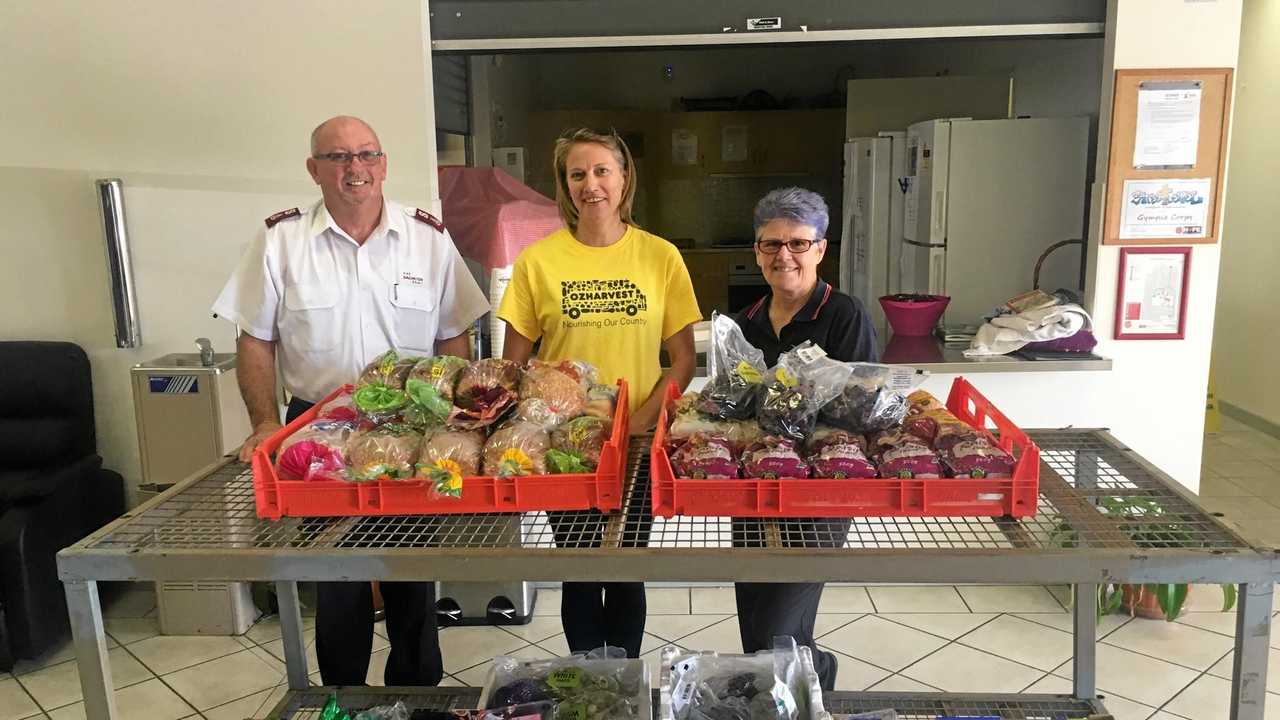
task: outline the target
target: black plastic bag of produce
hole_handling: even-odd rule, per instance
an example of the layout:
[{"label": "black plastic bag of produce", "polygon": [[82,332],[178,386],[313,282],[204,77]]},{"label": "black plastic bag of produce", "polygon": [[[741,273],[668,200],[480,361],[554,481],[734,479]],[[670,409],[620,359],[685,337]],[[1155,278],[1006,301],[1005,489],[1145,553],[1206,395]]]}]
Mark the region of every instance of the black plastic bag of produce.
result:
[{"label": "black plastic bag of produce", "polygon": [[761,391],[766,369],[763,352],[748,343],[736,322],[729,316],[713,313],[711,324],[711,345],[708,357],[708,382],[699,395],[696,409],[720,420],[743,420],[753,417]]},{"label": "black plastic bag of produce", "polygon": [[757,416],[761,427],[767,434],[785,437],[797,442],[806,442],[816,426],[820,409],[842,390],[851,372],[850,365],[830,359],[821,348],[808,341],[780,355],[778,363],[770,375],[771,380],[761,401]]},{"label": "black plastic bag of produce", "polygon": [[648,666],[646,661],[615,656],[623,652],[618,648],[602,648],[586,655],[540,660],[523,660],[513,657],[501,656],[494,659],[482,699],[488,707],[498,707],[543,702],[555,703],[556,717],[586,720],[648,720],[652,714]]},{"label": "black plastic bag of produce", "polygon": [[822,407],[819,417],[822,422],[856,433],[872,433],[897,427],[908,413],[907,393],[924,380],[924,374],[910,367],[863,363],[849,363],[852,373],[838,394]]}]

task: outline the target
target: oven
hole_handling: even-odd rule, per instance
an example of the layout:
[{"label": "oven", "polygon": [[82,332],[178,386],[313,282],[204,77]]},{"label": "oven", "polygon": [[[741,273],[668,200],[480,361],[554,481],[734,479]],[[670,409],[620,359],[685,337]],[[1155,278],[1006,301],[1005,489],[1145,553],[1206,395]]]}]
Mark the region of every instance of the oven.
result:
[{"label": "oven", "polygon": [[770,293],[770,288],[765,280],[760,268],[753,260],[745,262],[737,262],[730,264],[728,275],[728,304],[730,312],[737,312],[748,307],[764,296]]}]

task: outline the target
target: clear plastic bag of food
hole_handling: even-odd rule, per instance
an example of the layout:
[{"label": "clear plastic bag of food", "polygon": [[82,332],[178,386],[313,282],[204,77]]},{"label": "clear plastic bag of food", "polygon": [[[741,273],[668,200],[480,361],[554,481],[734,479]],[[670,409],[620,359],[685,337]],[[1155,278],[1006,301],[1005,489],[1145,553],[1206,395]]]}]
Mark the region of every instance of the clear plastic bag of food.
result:
[{"label": "clear plastic bag of food", "polygon": [[[544,701],[477,710],[456,710],[440,713],[439,720],[557,720],[556,703],[552,701]],[[432,716],[428,715],[425,720],[437,720]],[[416,715],[412,720],[418,720]]]},{"label": "clear plastic bag of food", "polygon": [[808,340],[800,345],[780,355],[778,364],[771,373],[770,382],[761,401],[757,416],[761,427],[767,434],[785,437],[801,443],[806,442],[816,426],[820,409],[844,388],[851,371],[850,365],[830,359],[822,349]]},{"label": "clear plastic bag of food", "polygon": [[610,423],[597,417],[586,415],[574,419],[555,429],[551,434],[551,448],[547,454],[547,467],[553,474],[584,473],[594,472],[599,464],[601,452],[610,435]]},{"label": "clear plastic bag of food", "polygon": [[410,712],[403,701],[398,701],[392,705],[382,705],[369,708],[356,713],[353,720],[410,720]]},{"label": "clear plastic bag of food", "polygon": [[353,404],[363,419],[374,425],[380,425],[398,419],[410,400],[403,390],[393,388],[383,384],[365,384],[357,387],[353,395]]},{"label": "clear plastic bag of food", "polygon": [[819,425],[806,447],[806,459],[812,469],[812,477],[837,479],[856,478],[875,478],[878,471],[866,456],[865,441],[862,436],[840,429]]},{"label": "clear plastic bag of food", "polygon": [[910,367],[863,363],[849,363],[851,374],[839,393],[822,407],[819,417],[822,422],[857,433],[870,433],[896,428],[908,413],[907,393],[925,379],[925,374]]},{"label": "clear plastic bag of food", "polygon": [[522,405],[534,404],[539,409],[534,413],[525,412],[530,420],[542,415],[545,423],[552,427],[582,414],[587,404],[587,386],[583,381],[578,367],[570,363],[548,363],[532,359],[526,366],[519,388],[520,401]]},{"label": "clear plastic bag of food", "polygon": [[416,474],[432,482],[432,491],[436,496],[457,498],[462,496],[464,478],[480,476],[482,452],[486,439],[483,431],[441,427],[427,433],[424,438],[416,465]]},{"label": "clear plastic bag of food", "polygon": [[422,434],[410,427],[399,424],[387,424],[356,434],[347,444],[348,479],[359,481],[369,481],[384,477],[392,479],[403,479],[412,477],[415,473],[415,465],[422,441]]},{"label": "clear plastic bag of food", "polygon": [[717,420],[741,420],[753,417],[763,386],[766,369],[763,352],[748,342],[737,324],[731,317],[713,312],[711,324],[711,346],[708,355],[708,382],[699,394],[695,408]]},{"label": "clear plastic bag of food", "polygon": [[589,387],[587,393],[587,403],[584,409],[584,414],[600,418],[612,424],[615,415],[618,392],[617,386],[594,384]]},{"label": "clear plastic bag of food", "polygon": [[356,385],[384,385],[393,389],[404,390],[404,384],[415,365],[419,362],[420,358],[399,355],[394,349],[390,349],[376,358],[364,368],[359,377]]},{"label": "clear plastic bag of food", "polygon": [[490,436],[483,449],[482,471],[484,475],[503,477],[546,474],[546,455],[550,447],[550,437],[546,430],[537,424],[525,422],[508,422],[498,429]]},{"label": "clear plastic bag of food", "polygon": [[652,715],[648,665],[644,660],[621,657],[622,651],[617,648],[595,650],[591,654],[541,660],[530,660],[501,656],[494,659],[482,695],[485,704],[491,707],[547,702],[556,704],[555,717],[559,719],[588,720],[648,720]]},{"label": "clear plastic bag of food", "polygon": [[354,403],[353,390],[345,389],[334,397],[321,405],[316,414],[316,419],[350,422],[358,421],[360,414]]},{"label": "clear plastic bag of food", "polygon": [[766,436],[747,447],[742,458],[743,473],[746,477],[768,479],[793,478],[807,478],[809,467],[800,456],[793,440],[774,436]]},{"label": "clear plastic bag of food", "polygon": [[567,421],[572,416],[567,414],[559,407],[539,398],[527,398],[519,401],[509,417],[509,421],[532,423],[550,431]]},{"label": "clear plastic bag of food", "polygon": [[348,421],[325,420],[315,421],[301,428],[284,440],[276,454],[277,471],[281,480],[301,480],[308,481],[344,479],[346,467],[346,448],[351,438],[357,431],[356,423]]},{"label": "clear plastic bag of food", "polygon": [[667,434],[669,444],[679,444],[698,433],[703,433],[723,438],[729,442],[735,449],[740,450],[765,434],[756,420],[716,420],[696,410],[684,400],[697,397],[697,393],[686,393],[676,405]]},{"label": "clear plastic bag of food", "polygon": [[791,637],[778,637],[773,651],[746,655],[719,654],[709,652],[693,653],[669,646],[662,651],[663,672],[662,687],[663,697],[662,718],[674,720],[831,720],[821,705],[821,695],[816,690],[818,680],[812,666],[808,648],[797,647]]},{"label": "clear plastic bag of food", "polygon": [[418,361],[408,375],[408,380],[418,380],[427,384],[439,395],[445,400],[452,404],[455,389],[459,375],[468,365],[469,361],[460,357],[448,355],[438,355]]},{"label": "clear plastic bag of food", "polygon": [[706,433],[696,433],[672,448],[669,457],[675,476],[679,478],[708,479],[733,479],[739,476],[739,462],[732,446],[726,439]]},{"label": "clear plastic bag of food", "polygon": [[516,404],[522,373],[521,367],[512,361],[494,358],[473,362],[459,373],[453,401],[454,408],[449,419],[449,424],[470,429],[484,428],[493,424]]},{"label": "clear plastic bag of food", "polygon": [[444,355],[421,360],[416,363],[404,383],[404,391],[409,399],[403,413],[404,422],[413,426],[426,429],[444,424],[453,410],[453,398],[457,377],[469,362],[459,357]]}]

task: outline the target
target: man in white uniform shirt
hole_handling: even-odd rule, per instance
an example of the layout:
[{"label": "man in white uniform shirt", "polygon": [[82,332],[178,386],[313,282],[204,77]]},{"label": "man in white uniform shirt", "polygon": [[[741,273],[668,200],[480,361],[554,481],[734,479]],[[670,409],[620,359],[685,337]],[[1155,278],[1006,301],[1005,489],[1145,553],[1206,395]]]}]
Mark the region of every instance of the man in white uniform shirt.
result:
[{"label": "man in white uniform shirt", "polygon": [[[357,118],[339,115],[314,129],[306,168],[322,192],[322,200],[309,208],[284,210],[269,217],[213,306],[213,313],[237,324],[238,379],[254,430],[239,453],[246,462],[259,444],[280,428],[275,381],[277,360],[290,403],[286,423],[345,383],[353,382],[366,364],[389,348],[411,355],[447,354],[470,357],[467,329],[490,308],[440,221],[420,209],[404,207],[382,197],[388,162],[373,128]],[[372,593],[369,583],[319,583],[315,646],[324,685],[359,685],[365,683],[373,635]],[[391,647],[384,679],[387,685],[436,685],[443,675],[435,618],[433,583],[381,583]]]}]

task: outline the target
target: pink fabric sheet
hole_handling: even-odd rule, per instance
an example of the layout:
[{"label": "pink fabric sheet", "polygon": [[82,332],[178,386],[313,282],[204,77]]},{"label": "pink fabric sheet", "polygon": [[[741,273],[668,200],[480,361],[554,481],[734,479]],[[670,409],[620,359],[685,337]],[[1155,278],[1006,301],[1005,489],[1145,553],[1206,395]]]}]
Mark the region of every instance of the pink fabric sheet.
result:
[{"label": "pink fabric sheet", "polygon": [[439,169],[440,191],[444,221],[454,242],[462,256],[480,263],[487,270],[511,265],[524,248],[562,227],[555,202],[545,197],[498,168],[447,166]]}]

